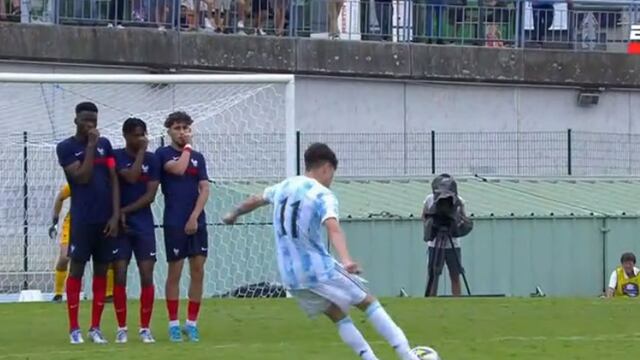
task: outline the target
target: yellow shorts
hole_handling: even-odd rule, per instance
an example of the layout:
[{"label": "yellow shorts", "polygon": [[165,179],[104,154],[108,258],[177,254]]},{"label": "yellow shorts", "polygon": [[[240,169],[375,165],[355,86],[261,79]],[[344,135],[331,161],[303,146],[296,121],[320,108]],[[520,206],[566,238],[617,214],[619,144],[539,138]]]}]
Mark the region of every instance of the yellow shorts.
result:
[{"label": "yellow shorts", "polygon": [[61,245],[65,245],[67,246],[69,245],[70,237],[70,228],[71,224],[70,223],[71,219],[69,214],[67,214],[64,219],[63,221],[61,234],[60,243]]}]

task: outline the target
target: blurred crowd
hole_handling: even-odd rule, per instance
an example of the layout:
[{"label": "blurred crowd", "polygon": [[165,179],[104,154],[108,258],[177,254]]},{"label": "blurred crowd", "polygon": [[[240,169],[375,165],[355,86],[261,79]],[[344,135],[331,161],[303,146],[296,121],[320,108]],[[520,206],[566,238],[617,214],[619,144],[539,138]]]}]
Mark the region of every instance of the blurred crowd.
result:
[{"label": "blurred crowd", "polygon": [[640,0],[574,1],[570,0],[343,0],[95,0],[0,0],[0,21],[40,22],[72,25],[126,27],[152,27],[160,30],[203,31],[222,34],[242,34],[309,37],[358,40],[407,41],[442,44],[479,45],[493,47],[542,45],[579,47],[592,49],[627,40],[630,26],[639,22]]}]

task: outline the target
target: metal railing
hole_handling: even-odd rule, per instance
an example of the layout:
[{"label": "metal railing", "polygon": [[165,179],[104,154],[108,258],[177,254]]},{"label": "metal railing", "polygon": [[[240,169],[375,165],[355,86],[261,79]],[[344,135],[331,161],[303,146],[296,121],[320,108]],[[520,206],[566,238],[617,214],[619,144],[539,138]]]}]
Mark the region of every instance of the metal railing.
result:
[{"label": "metal railing", "polygon": [[201,30],[216,33],[231,33],[383,41],[408,42],[496,47],[544,47],[576,50],[625,51],[632,25],[640,23],[640,0],[619,1],[613,0],[588,0],[567,2],[555,0],[530,2],[518,0],[262,0],[1,0],[0,4],[0,20],[82,25],[127,27],[138,26],[187,31]]},{"label": "metal railing", "polygon": [[314,142],[325,142],[333,148],[339,159],[339,175],[346,177],[406,177],[425,176],[445,172],[457,175],[532,176],[640,176],[640,134],[623,134],[578,132],[570,130],[547,132],[454,132],[396,133],[299,133],[299,151],[301,155],[308,145]]}]

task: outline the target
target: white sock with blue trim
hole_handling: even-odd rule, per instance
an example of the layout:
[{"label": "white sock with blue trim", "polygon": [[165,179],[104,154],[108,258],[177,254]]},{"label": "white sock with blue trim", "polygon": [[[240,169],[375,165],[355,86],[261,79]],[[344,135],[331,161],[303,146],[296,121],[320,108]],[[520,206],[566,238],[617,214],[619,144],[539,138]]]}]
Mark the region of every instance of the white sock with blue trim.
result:
[{"label": "white sock with blue trim", "polygon": [[364,338],[363,336],[353,323],[350,317],[345,317],[345,318],[336,323],[339,334],[343,341],[353,349],[355,353],[359,355],[362,360],[378,360],[370,346]]},{"label": "white sock with blue trim", "polygon": [[417,360],[418,358],[410,352],[411,349],[408,341],[404,333],[394,322],[378,301],[373,303],[366,309],[365,314],[378,333],[392,346],[400,358],[404,360]]}]

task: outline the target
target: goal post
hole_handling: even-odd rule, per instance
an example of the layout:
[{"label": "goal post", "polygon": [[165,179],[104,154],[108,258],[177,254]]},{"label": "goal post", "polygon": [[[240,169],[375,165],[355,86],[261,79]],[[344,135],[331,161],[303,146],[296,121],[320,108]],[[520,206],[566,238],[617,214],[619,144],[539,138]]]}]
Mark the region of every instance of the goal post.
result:
[{"label": "goal post", "polygon": [[[125,144],[120,129],[126,117],[138,117],[147,122],[150,140],[149,151],[153,151],[168,139],[163,124],[167,115],[174,111],[185,111],[193,118],[194,148],[205,155],[212,189],[206,209],[211,251],[206,265],[205,296],[223,295],[238,289],[250,291],[252,284],[272,284],[278,281],[269,212],[265,209],[250,215],[242,225],[225,226],[220,223],[221,215],[244,197],[279,179],[296,174],[298,154],[296,143],[295,104],[295,81],[293,75],[267,74],[70,74],[0,73],[0,107],[4,118],[0,140],[0,260],[0,301],[12,300],[15,293],[27,289],[51,293],[53,285],[53,270],[58,251],[59,243],[48,239],[47,231],[57,190],[64,184],[64,175],[55,155],[55,144],[74,134],[74,108],[78,102],[91,101],[99,107],[98,128],[117,149]],[[162,222],[163,198],[160,190],[152,207],[157,227],[156,231],[158,260],[154,277],[158,295],[164,297],[164,282],[167,269],[161,228]],[[137,271],[132,260],[128,282],[129,296],[136,296],[139,286]],[[188,271],[184,271],[180,296],[186,296]],[[60,216],[64,216],[69,207],[67,203]],[[85,285],[84,292],[90,294],[90,288]]]}]

